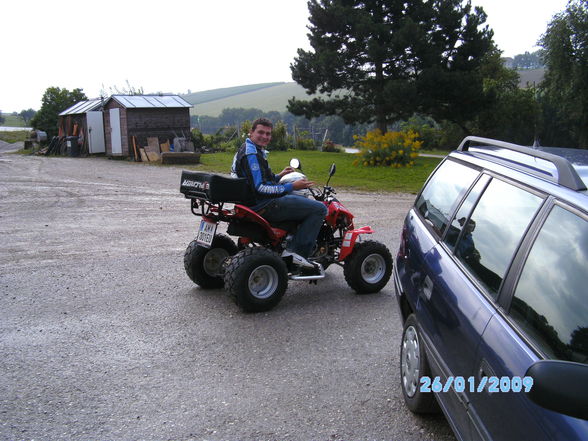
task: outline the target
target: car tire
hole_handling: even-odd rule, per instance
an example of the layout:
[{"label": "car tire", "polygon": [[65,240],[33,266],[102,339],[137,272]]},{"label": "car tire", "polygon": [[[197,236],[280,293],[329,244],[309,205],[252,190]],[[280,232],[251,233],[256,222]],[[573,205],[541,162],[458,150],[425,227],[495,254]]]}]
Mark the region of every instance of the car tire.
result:
[{"label": "car tire", "polygon": [[237,253],[238,249],[236,245],[231,238],[223,234],[216,234],[213,240],[211,247],[207,248],[200,245],[194,240],[190,243],[185,252],[184,257],[184,266],[187,274],[192,281],[205,289],[223,288],[224,284],[223,272],[224,272],[223,264],[227,258]]},{"label": "car tire", "polygon": [[420,335],[416,318],[414,314],[410,314],[405,322],[402,337],[400,351],[400,374],[402,393],[407,407],[414,413],[422,414],[429,413],[436,413],[440,410],[433,392],[421,392],[420,388],[421,384],[420,379],[424,376],[430,376],[430,370],[427,359],[425,348]]},{"label": "car tire", "polygon": [[288,271],[285,263],[277,253],[264,248],[255,247],[242,250],[230,259],[226,265],[224,279],[228,291],[240,308],[247,312],[260,312],[269,310],[276,306],[283,296],[287,288],[288,282]]},{"label": "car tire", "polygon": [[365,241],[355,245],[351,254],[345,259],[344,270],[345,279],[349,286],[359,294],[367,294],[379,292],[388,282],[391,275],[393,263],[391,253],[385,245],[376,241]]}]

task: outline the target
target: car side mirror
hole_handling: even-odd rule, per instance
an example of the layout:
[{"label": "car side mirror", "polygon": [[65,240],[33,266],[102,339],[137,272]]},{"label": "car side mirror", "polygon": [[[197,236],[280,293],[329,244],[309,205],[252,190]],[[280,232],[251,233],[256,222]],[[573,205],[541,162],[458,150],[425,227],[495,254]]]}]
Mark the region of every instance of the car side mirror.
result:
[{"label": "car side mirror", "polygon": [[555,360],[542,360],[533,364],[527,371],[526,376],[533,378],[533,385],[527,396],[535,403],[544,408],[563,414],[577,418],[588,420],[588,365],[585,364]]}]

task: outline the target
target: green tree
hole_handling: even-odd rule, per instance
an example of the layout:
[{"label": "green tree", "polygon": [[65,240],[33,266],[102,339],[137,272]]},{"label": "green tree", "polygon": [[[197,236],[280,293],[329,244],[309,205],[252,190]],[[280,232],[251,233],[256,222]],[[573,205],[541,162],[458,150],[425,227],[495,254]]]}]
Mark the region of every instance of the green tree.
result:
[{"label": "green tree", "polygon": [[480,104],[482,93],[481,77],[475,73],[484,54],[493,48],[492,31],[483,26],[487,16],[481,8],[472,8],[471,3],[457,0],[309,0],[310,17],[309,38],[313,51],[300,50],[291,67],[293,78],[311,94],[318,92],[326,96],[303,101],[291,99],[288,108],[290,112],[309,118],[320,115],[340,115],[348,124],[374,122],[384,134],[389,124],[399,119],[407,119],[416,112],[432,114],[440,119],[454,119],[462,124]]},{"label": "green tree", "polygon": [[[561,145],[567,141],[583,148],[588,148],[588,0],[570,0],[565,11],[554,16],[540,42],[544,50],[543,57],[547,70],[545,79],[541,86],[543,94],[542,98],[545,110],[544,129],[542,139],[543,143]],[[561,133],[563,127],[566,133]]]},{"label": "green tree", "polygon": [[519,76],[516,71],[506,68],[501,60],[499,51],[494,51],[486,55],[480,69],[480,73],[483,79],[483,93],[487,104],[479,111],[468,125],[468,131],[483,136],[507,141],[525,145],[532,145],[536,136],[538,122],[540,115],[540,109],[536,97],[536,92],[534,88],[522,89],[518,88]]},{"label": "green tree", "polygon": [[536,69],[544,67],[541,55],[541,51],[536,51],[530,54],[528,51],[523,54],[519,54],[513,57],[513,61],[512,68],[516,70],[521,70]]},{"label": "green tree", "polygon": [[279,120],[273,122],[272,138],[270,143],[268,147],[270,151],[273,150],[286,151],[290,147],[290,143],[287,134],[287,126],[283,121]]},{"label": "green tree", "polygon": [[35,116],[36,112],[34,109],[30,108],[26,110],[23,110],[18,114],[23,120],[25,124],[28,124],[34,116]]},{"label": "green tree", "polygon": [[42,106],[30,122],[33,128],[47,132],[49,138],[57,135],[58,125],[58,114],[80,101],[87,100],[86,96],[79,87],[71,91],[57,87],[49,87],[45,92],[42,99]]}]

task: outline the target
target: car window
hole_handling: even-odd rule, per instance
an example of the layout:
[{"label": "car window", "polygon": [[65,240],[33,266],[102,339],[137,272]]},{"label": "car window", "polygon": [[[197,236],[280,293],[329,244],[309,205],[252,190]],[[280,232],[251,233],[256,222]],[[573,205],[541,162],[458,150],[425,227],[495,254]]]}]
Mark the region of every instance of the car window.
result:
[{"label": "car window", "polygon": [[450,216],[462,197],[478,175],[478,171],[460,164],[454,161],[447,160],[440,166],[424,188],[416,203],[416,208],[423,217],[430,222],[437,234],[441,235],[448,224]]},{"label": "car window", "polygon": [[518,282],[510,309],[511,316],[549,357],[558,359],[588,363],[588,299],[586,295],[588,284],[588,273],[585,266],[588,261],[588,222],[583,218],[559,206],[555,206],[543,226],[531,249]]},{"label": "car window", "polygon": [[542,202],[542,198],[520,188],[497,179],[492,179],[479,201],[470,218],[463,227],[463,231],[455,247],[455,254],[459,259],[485,287],[490,295],[496,298],[507,269],[516,250],[529,224]]},{"label": "car window", "polygon": [[478,181],[467,196],[450,225],[444,240],[452,250],[455,246],[460,234],[464,228],[469,222],[467,221],[473,207],[477,201],[480,195],[490,179],[489,175],[483,175]]}]

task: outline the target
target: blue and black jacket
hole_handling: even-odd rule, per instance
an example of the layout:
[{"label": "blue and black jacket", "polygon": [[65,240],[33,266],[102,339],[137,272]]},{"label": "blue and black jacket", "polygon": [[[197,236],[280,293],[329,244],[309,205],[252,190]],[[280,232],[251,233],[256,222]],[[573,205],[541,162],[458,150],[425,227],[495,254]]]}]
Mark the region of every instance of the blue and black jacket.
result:
[{"label": "blue and black jacket", "polygon": [[232,177],[246,178],[255,196],[254,202],[248,205],[254,210],[258,211],[262,209],[275,198],[280,197],[292,192],[293,188],[293,183],[278,184],[278,177],[272,173],[264,154],[264,150],[247,138],[245,142],[234,156],[231,172]]}]

